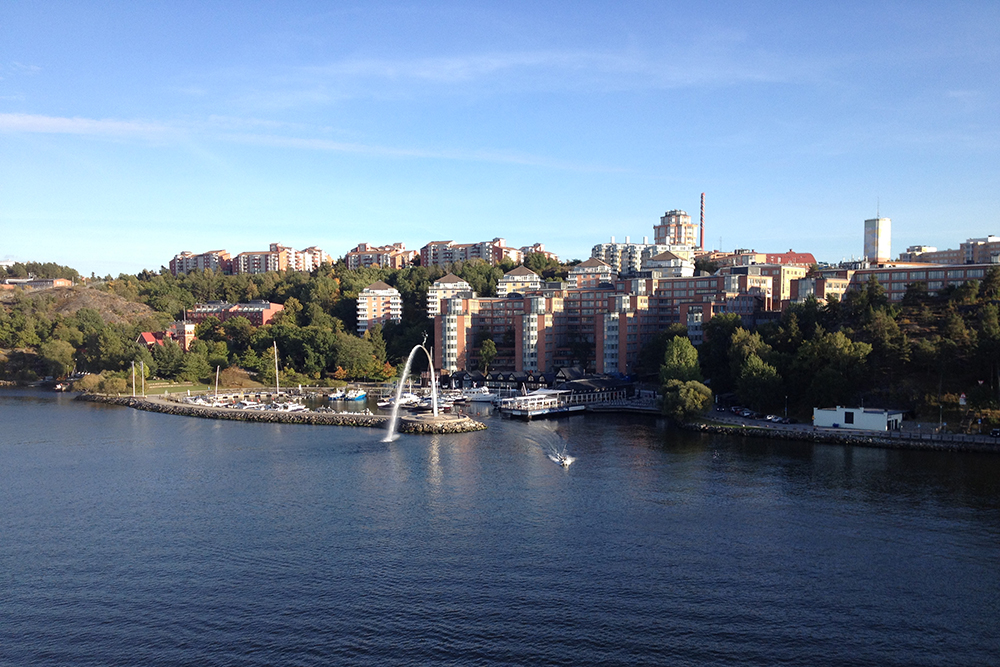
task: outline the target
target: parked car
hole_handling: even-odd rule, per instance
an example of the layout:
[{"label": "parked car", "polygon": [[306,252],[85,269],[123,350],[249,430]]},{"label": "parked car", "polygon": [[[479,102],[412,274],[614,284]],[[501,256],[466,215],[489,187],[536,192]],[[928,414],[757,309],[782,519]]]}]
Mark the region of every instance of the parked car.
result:
[{"label": "parked car", "polygon": [[995,438],[1000,437],[1000,428],[992,428],[990,432],[990,436]]}]

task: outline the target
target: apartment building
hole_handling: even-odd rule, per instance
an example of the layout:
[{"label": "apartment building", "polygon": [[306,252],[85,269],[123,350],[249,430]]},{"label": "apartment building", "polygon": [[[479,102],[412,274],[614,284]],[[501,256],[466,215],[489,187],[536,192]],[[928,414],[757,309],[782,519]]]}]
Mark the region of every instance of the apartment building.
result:
[{"label": "apartment building", "polygon": [[232,259],[232,274],[258,274],[262,273],[284,271],[288,269],[288,255],[281,250],[277,250],[242,252]]},{"label": "apartment building", "polygon": [[749,324],[778,314],[772,292],[774,277],[761,275],[758,270],[727,275],[663,278],[630,278],[580,287],[545,287],[532,291],[523,287],[502,298],[455,298],[443,300],[441,313],[435,317],[435,330],[440,349],[437,365],[446,372],[474,369],[479,365],[479,345],[486,336],[497,342],[499,354],[490,367],[496,370],[544,373],[581,362],[581,355],[589,354],[587,365],[597,372],[630,373],[637,362],[639,351],[657,333],[676,321],[687,324],[692,341],[700,345],[703,324],[719,313],[736,313]]},{"label": "apartment building", "polygon": [[694,253],[694,246],[687,245],[650,244],[647,237],[643,237],[643,243],[630,243],[630,237],[626,236],[624,243],[617,243],[614,236],[609,243],[598,244],[592,247],[591,257],[599,259],[612,267],[617,274],[624,275],[639,273],[642,269],[643,261],[664,252],[671,252],[680,257],[690,259]]},{"label": "apartment building", "polygon": [[644,276],[647,272],[650,277],[656,278],[679,277],[690,277],[694,275],[694,262],[670,251],[666,251],[648,257],[644,251],[641,268]]},{"label": "apartment building", "polygon": [[518,249],[523,258],[530,254],[540,254],[551,260],[558,262],[559,260],[558,256],[554,253],[545,250],[544,244],[540,243],[536,243],[530,246],[525,246]]},{"label": "apartment building", "polygon": [[537,291],[542,288],[542,278],[529,269],[523,266],[519,266],[504,275],[499,281],[497,287],[497,293],[499,297],[504,297],[513,293],[521,293]]},{"label": "apartment building", "polygon": [[400,322],[402,314],[402,300],[399,291],[382,281],[375,281],[360,292],[357,298],[357,333],[362,334],[376,324],[384,324],[390,322]]},{"label": "apartment building", "polygon": [[809,270],[806,266],[796,265],[768,264],[753,264],[755,265],[729,266],[720,268],[719,275],[735,275],[742,274],[768,276],[772,278],[772,296],[774,301],[778,303],[792,299],[792,282],[806,277]]},{"label": "apartment building", "polygon": [[595,257],[591,258],[575,266],[571,267],[568,273],[568,283],[575,287],[595,287],[601,283],[612,283],[618,276],[617,272],[607,263]]},{"label": "apartment building", "polygon": [[270,323],[274,316],[284,309],[284,305],[262,300],[256,300],[244,303],[233,304],[223,301],[213,301],[195,304],[192,308],[185,311],[184,320],[192,324],[199,324],[209,317],[214,316],[221,322],[238,317],[243,317],[250,321],[254,326],[262,326]]},{"label": "apartment building", "polygon": [[654,226],[654,242],[658,245],[683,246],[697,246],[699,242],[699,225],[692,222],[691,217],[684,210],[672,210],[667,212],[660,218],[660,224]]},{"label": "apartment building", "polygon": [[899,260],[903,262],[911,262],[950,265],[965,264],[981,264],[1000,263],[1000,237],[991,235],[983,238],[971,238],[960,244],[959,249],[939,250],[935,247],[929,246],[909,246],[906,252],[900,253]]},{"label": "apartment building", "polygon": [[507,259],[516,264],[523,262],[524,256],[521,250],[507,246],[505,239],[497,237],[490,241],[464,244],[457,244],[452,241],[434,241],[427,244],[420,250],[421,266],[443,265],[479,259],[495,265]]},{"label": "apartment building", "polygon": [[170,260],[168,268],[174,276],[186,274],[193,270],[202,270],[209,269],[217,273],[231,274],[232,270],[231,255],[224,250],[215,250],[197,254],[187,251],[183,251]]},{"label": "apartment building", "polygon": [[375,246],[365,243],[361,243],[346,254],[344,260],[348,269],[355,270],[361,268],[373,266],[394,269],[401,269],[409,266],[418,255],[417,251],[406,250],[404,243],[397,243],[381,246]]},{"label": "apartment building", "polygon": [[460,296],[467,298],[472,298],[476,296],[470,284],[456,275],[450,273],[435,281],[428,290],[427,297],[427,311],[428,317],[432,318],[441,313],[441,301]]},{"label": "apartment building", "polygon": [[793,303],[802,303],[812,297],[824,305],[831,298],[842,299],[851,281],[847,278],[829,277],[805,277],[790,281],[790,288],[789,301]]},{"label": "apartment building", "polygon": [[996,266],[995,264],[959,264],[955,265],[930,265],[926,267],[904,266],[869,268],[854,271],[850,276],[848,290],[861,289],[873,276],[885,290],[890,301],[895,302],[901,301],[908,285],[919,282],[926,284],[928,293],[935,294],[952,285],[958,286],[970,280],[982,281],[988,271]]},{"label": "apartment building", "polygon": [[817,263],[813,254],[797,252],[790,250],[785,253],[772,253],[760,252],[750,249],[737,249],[730,253],[714,253],[708,257],[721,267],[730,266],[744,266],[758,264],[782,265],[808,267]]},{"label": "apartment building", "polygon": [[228,275],[265,273],[271,271],[294,270],[304,272],[310,272],[319,268],[322,263],[331,261],[330,256],[317,247],[313,246],[300,251],[284,246],[279,243],[272,243],[267,251],[243,252],[232,258],[225,250],[217,250],[199,254],[184,251],[175,256],[169,263],[169,269],[173,275],[183,275],[192,270],[208,269]]}]

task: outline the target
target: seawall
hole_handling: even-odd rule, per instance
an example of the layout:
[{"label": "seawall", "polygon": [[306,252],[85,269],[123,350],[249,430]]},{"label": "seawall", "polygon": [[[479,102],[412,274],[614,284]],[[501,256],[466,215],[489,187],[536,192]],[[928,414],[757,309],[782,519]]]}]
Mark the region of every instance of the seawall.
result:
[{"label": "seawall", "polygon": [[[113,396],[100,394],[79,394],[75,400],[123,406],[147,411],[181,416],[249,422],[363,427],[386,429],[390,416],[350,413],[286,412],[217,408],[178,403],[160,398],[150,397]],[[397,430],[402,433],[458,433],[485,430],[487,425],[467,417],[463,417],[436,424],[427,423],[409,424],[401,418]]]},{"label": "seawall", "polygon": [[738,436],[814,442],[819,443],[907,450],[1000,453],[1000,444],[963,441],[941,437],[941,439],[893,437],[851,432],[812,431],[800,429],[793,430],[741,426],[726,426],[715,424],[697,423],[681,424],[684,430]]}]

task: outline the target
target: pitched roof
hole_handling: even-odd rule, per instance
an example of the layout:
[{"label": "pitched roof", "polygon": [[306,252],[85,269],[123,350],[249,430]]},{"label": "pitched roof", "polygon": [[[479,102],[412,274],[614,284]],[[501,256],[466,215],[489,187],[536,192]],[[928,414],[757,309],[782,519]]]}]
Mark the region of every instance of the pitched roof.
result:
[{"label": "pitched roof", "polygon": [[522,265],[512,270],[504,275],[504,277],[513,276],[513,277],[526,276],[535,276],[536,278],[540,277],[538,275],[526,267]]},{"label": "pitched roof", "polygon": [[596,257],[592,257],[587,260],[577,265],[572,268],[581,268],[602,267],[606,267],[611,268],[609,264]]},{"label": "pitched roof", "polygon": [[364,288],[367,290],[378,291],[391,290],[395,289],[386,283],[382,281],[377,281]]},{"label": "pitched roof", "polygon": [[457,276],[452,273],[450,273],[435,281],[435,284],[441,283],[444,284],[458,283],[462,283],[466,282],[461,278]]},{"label": "pitched roof", "polygon": [[678,260],[683,259],[675,254],[669,251],[665,251],[649,259],[656,261]]}]

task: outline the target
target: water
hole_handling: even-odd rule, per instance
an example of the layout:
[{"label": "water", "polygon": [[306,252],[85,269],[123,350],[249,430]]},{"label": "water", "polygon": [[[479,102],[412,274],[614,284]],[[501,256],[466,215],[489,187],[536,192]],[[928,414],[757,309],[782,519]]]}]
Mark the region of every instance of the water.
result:
[{"label": "water", "polygon": [[599,665],[674,664],[945,665],[995,664],[1000,647],[996,620],[1000,612],[1000,457],[919,453],[718,438],[665,432],[655,421],[579,416],[556,422],[555,433],[577,460],[569,469],[554,465],[546,456],[552,423],[526,424],[488,417],[489,431],[453,436],[407,436],[383,444],[384,430],[214,422],[69,401],[66,397],[17,390],[0,392],[0,663],[14,665],[321,665],[532,664]]}]

